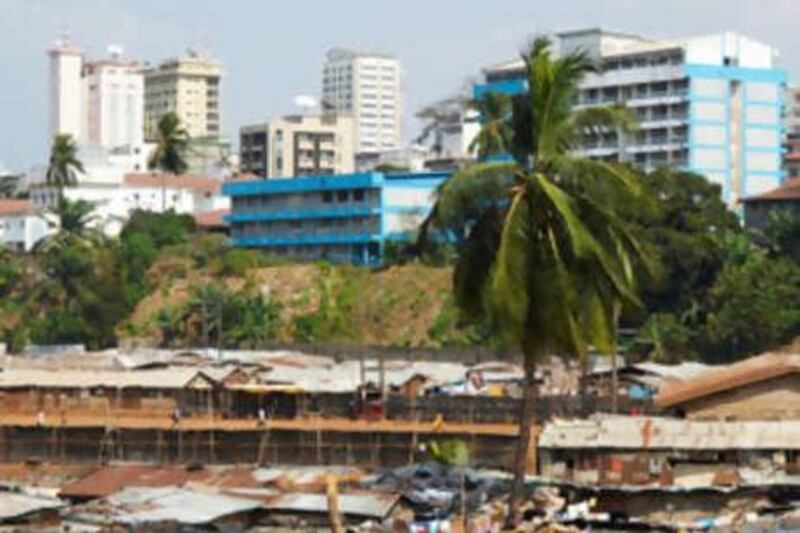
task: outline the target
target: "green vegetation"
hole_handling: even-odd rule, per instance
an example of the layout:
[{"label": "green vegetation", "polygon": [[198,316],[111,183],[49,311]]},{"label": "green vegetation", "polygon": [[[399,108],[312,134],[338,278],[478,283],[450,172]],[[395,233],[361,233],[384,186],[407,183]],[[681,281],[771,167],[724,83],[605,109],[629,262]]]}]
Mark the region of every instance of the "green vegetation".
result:
[{"label": "green vegetation", "polygon": [[188,166],[184,158],[187,149],[189,138],[188,132],[183,127],[177,114],[170,112],[162,116],[157,126],[158,138],[155,148],[149,160],[150,169],[156,169],[175,174],[182,174],[187,171]]},{"label": "green vegetation", "polygon": [[74,185],[77,181],[77,174],[85,172],[82,163],[77,156],[78,148],[76,143],[70,134],[57,134],[54,138],[49,161],[48,168],[46,172],[46,183],[54,187],[60,192],[65,187]]},{"label": "green vegetation", "polygon": [[490,97],[483,107],[492,108],[494,116],[483,123],[477,152],[485,158],[500,151],[513,154],[513,163],[478,163],[452,176],[441,189],[434,222],[442,229],[465,229],[454,274],[454,298],[467,319],[478,321],[489,317],[501,336],[524,353],[525,383],[511,499],[511,521],[518,522],[536,397],[535,371],[540,360],[553,353],[575,357],[586,357],[590,344],[605,353],[614,353],[618,317],[624,304],[637,305],[634,270],[648,263],[628,219],[616,211],[618,206],[638,205],[644,211],[652,202],[633,171],[623,165],[582,159],[572,154],[589,132],[599,133],[611,129],[626,131],[631,119],[622,108],[601,107],[576,110],[573,105],[582,76],[599,69],[584,52],[573,52],[554,59],[548,39],[539,38],[522,57],[526,64],[528,92],[511,98],[511,114],[504,110],[499,97]]}]

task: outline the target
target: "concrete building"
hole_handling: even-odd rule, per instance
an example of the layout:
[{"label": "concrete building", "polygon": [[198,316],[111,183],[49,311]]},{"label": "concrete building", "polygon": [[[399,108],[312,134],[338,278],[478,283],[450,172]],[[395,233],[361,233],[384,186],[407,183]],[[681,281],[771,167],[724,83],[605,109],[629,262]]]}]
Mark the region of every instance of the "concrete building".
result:
[{"label": "concrete building", "polygon": [[157,137],[157,125],[162,116],[169,112],[176,112],[191,137],[219,137],[221,124],[220,93],[220,83],[223,72],[220,63],[207,57],[203,57],[190,50],[187,56],[168,60],[144,71],[145,81],[145,116],[144,121],[145,139],[154,141]]},{"label": "concrete building", "polygon": [[354,141],[354,118],[350,115],[324,114],[320,115],[290,115],[262,124],[245,126],[240,129],[240,170],[267,178],[328,174],[348,174],[354,171],[355,152]]},{"label": "concrete building", "polygon": [[63,38],[48,50],[49,64],[49,129],[48,146],[56,134],[68,134],[78,141],[82,138],[83,110],[82,52]]},{"label": "concrete building", "polygon": [[118,47],[109,47],[109,59],[85,63],[83,67],[83,75],[86,107],[85,112],[86,125],[84,129],[83,141],[88,144],[109,148],[126,146],[139,147],[143,146],[143,123],[144,83],[142,73],[137,61],[122,59],[122,50]]},{"label": "concrete building", "polygon": [[421,109],[415,116],[426,124],[416,142],[428,146],[430,152],[425,165],[427,168],[436,169],[449,168],[456,169],[475,158],[470,147],[480,130],[479,113],[474,109],[470,108],[468,98],[458,96],[437,101],[430,104]]},{"label": "concrete building", "polygon": [[785,175],[787,179],[800,179],[800,133],[795,133],[787,135],[785,143],[786,144],[783,156],[783,163]]},{"label": "concrete building", "polygon": [[436,187],[448,177],[448,173],[409,173],[401,174],[360,173],[345,175],[330,175],[299,178],[226,182],[222,192],[232,198],[229,218],[233,246],[265,249],[273,254],[308,260],[325,258],[340,262],[349,262],[359,265],[377,265],[381,263],[383,243],[388,240],[401,240],[411,237],[431,208]]},{"label": "concrete building", "polygon": [[33,246],[52,231],[46,218],[28,200],[14,199],[0,199],[0,247],[5,247],[18,252],[29,252]]},{"label": "concrete building", "polygon": [[[666,165],[700,173],[722,186],[724,199],[732,206],[741,198],[758,194],[777,187],[782,180],[781,159],[783,88],[787,73],[774,65],[776,51],[767,44],[731,32],[676,40],[661,40],[597,29],[558,33],[557,44],[561,52],[583,49],[602,62],[604,72],[588,75],[583,81],[576,105],[580,107],[615,104],[627,105],[638,118],[639,128],[632,136],[610,131],[592,137],[586,142],[583,152],[586,156],[613,161],[629,162],[647,171]],[[487,90],[515,94],[527,90],[522,59],[489,67],[484,71],[485,82],[475,87],[474,96],[479,99]]]},{"label": "concrete building", "polygon": [[787,134],[800,137],[800,87],[796,86],[791,86],[786,88],[784,104],[785,129]]},{"label": "concrete building", "polygon": [[391,55],[360,52],[335,47],[327,53],[323,69],[322,90],[322,101],[325,108],[341,113],[352,114],[355,118],[356,152],[375,152],[396,148],[402,145],[403,125],[403,86],[401,66],[398,60]]},{"label": "concrete building", "polygon": [[[146,172],[146,166],[140,166],[140,171],[131,171],[133,159],[142,158],[142,154],[111,152],[95,147],[83,147],[79,152],[79,159],[84,163],[85,173],[79,174],[77,185],[63,189],[63,195],[70,200],[84,200],[94,205],[95,225],[108,236],[117,235],[132,211],[137,209],[158,212],[164,212],[171,209],[178,213],[196,215],[215,210],[229,208],[230,199],[221,195],[221,180],[208,177],[188,174],[177,176]],[[30,173],[28,185],[31,203],[38,209],[53,207],[57,201],[57,191],[46,184],[44,167]]]},{"label": "concrete building", "polygon": [[792,217],[800,220],[800,178],[792,178],[785,181],[781,187],[765,193],[744,199],[744,222],[747,227],[755,229],[764,230],[768,228],[773,216],[782,215]]}]

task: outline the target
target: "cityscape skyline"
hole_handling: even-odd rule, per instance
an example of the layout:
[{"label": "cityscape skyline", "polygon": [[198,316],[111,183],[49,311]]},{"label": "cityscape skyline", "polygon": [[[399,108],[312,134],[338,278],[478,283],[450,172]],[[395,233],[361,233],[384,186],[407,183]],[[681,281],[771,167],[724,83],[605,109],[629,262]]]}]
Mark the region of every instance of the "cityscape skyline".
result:
[{"label": "cityscape skyline", "polygon": [[[775,0],[767,12],[755,4],[728,6],[719,0],[662,2],[646,8],[631,0],[608,0],[580,5],[538,7],[515,1],[502,2],[479,16],[464,9],[463,3],[445,2],[431,6],[409,1],[401,7],[367,7],[351,1],[338,8],[350,17],[335,16],[342,23],[298,34],[290,25],[273,25],[267,33],[254,23],[259,16],[231,18],[231,5],[212,5],[201,11],[190,11],[184,1],[164,6],[149,1],[133,3],[96,0],[81,0],[67,3],[0,1],[7,16],[2,21],[6,69],[19,73],[0,89],[0,100],[4,108],[1,122],[0,165],[17,172],[44,161],[48,149],[46,95],[47,62],[44,52],[66,27],[73,41],[90,56],[101,56],[110,43],[124,46],[125,55],[152,64],[183,53],[187,48],[205,48],[225,66],[222,135],[236,141],[239,126],[272,118],[294,111],[292,101],[297,94],[317,94],[324,55],[330,47],[341,46],[387,51],[400,58],[406,77],[406,140],[413,138],[420,128],[411,118],[425,103],[452,95],[480,74],[482,68],[514,53],[535,33],[596,26],[668,38],[732,29],[768,42],[780,50],[779,65],[788,71],[790,83],[799,78],[800,46],[790,27],[800,16],[800,5],[790,0]],[[294,6],[282,6],[280,15],[291,21],[299,14]],[[292,53],[270,53],[287,49],[276,44],[290,39],[293,44]],[[321,3],[317,8],[320,21],[331,7]],[[269,7],[250,6],[253,15]],[[380,20],[393,22],[381,26]]]}]

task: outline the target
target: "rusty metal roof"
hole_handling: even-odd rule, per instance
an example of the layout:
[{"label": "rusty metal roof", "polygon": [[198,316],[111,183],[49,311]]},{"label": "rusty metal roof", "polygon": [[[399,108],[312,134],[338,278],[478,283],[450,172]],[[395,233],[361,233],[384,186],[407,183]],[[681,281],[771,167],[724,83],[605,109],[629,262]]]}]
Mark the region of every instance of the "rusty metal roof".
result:
[{"label": "rusty metal roof", "polygon": [[56,499],[36,497],[24,494],[8,492],[0,492],[0,521],[15,519],[22,517],[26,515],[47,510],[58,509],[64,507],[64,503]]},{"label": "rusty metal roof", "polygon": [[61,369],[57,370],[29,369],[6,369],[0,373],[0,389],[21,388],[40,388],[63,389],[78,388],[82,389],[91,388],[134,388],[157,389],[181,389],[186,387],[198,377],[209,385],[213,384],[212,380],[196,369],[188,368],[172,368],[155,370],[107,371]]},{"label": "rusty metal roof", "polygon": [[539,440],[539,448],[546,449],[686,450],[800,450],[800,420],[766,421],[704,421],[672,418],[605,415],[597,415],[589,419],[563,420],[556,419],[545,425]]},{"label": "rusty metal roof", "polygon": [[[339,509],[346,516],[381,519],[385,518],[392,510],[400,499],[400,495],[395,493],[388,493],[373,492],[369,493],[345,494],[339,495]],[[293,513],[328,513],[328,507],[326,494],[306,493],[294,493],[280,496],[266,503],[266,508],[273,511],[281,511]]]},{"label": "rusty metal roof", "polygon": [[260,486],[259,481],[254,477],[253,470],[248,468],[211,467],[195,470],[191,470],[178,465],[166,465],[162,466],[138,464],[104,465],[81,479],[63,486],[59,496],[69,499],[91,499],[109,496],[129,486],[154,487],[181,486],[189,484],[221,489],[226,488],[251,488]]},{"label": "rusty metal roof", "polygon": [[668,383],[663,386],[656,399],[656,404],[662,407],[669,407],[728,390],[779,377],[796,372],[800,372],[800,354],[774,353],[770,352],[756,357],[750,358],[734,364],[700,373],[694,378],[679,382]]}]

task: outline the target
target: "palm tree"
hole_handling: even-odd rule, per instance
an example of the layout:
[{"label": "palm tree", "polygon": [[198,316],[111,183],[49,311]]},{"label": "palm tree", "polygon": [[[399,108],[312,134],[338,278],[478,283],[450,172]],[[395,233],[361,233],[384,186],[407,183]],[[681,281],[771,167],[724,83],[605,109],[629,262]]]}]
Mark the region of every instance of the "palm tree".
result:
[{"label": "palm tree", "polygon": [[85,200],[72,201],[63,197],[59,197],[56,206],[47,210],[48,217],[45,218],[50,226],[59,228],[57,232],[44,238],[35,245],[34,249],[38,252],[64,247],[72,243],[90,246],[102,240],[102,233],[94,225],[96,218],[93,205]]},{"label": "palm tree", "polygon": [[511,130],[509,150],[514,162],[478,163],[450,178],[440,190],[437,225],[461,224],[466,228],[454,274],[455,299],[467,318],[477,319],[488,314],[506,341],[519,347],[524,357],[524,391],[519,420],[519,438],[516,452],[510,518],[516,521],[523,492],[537,390],[535,383],[537,363],[550,354],[585,358],[590,345],[605,353],[615,353],[616,321],[622,304],[637,304],[634,283],[634,267],[648,262],[625,223],[617,214],[615,206],[650,203],[629,167],[614,163],[583,159],[574,155],[587,135],[628,128],[632,125],[624,109],[608,107],[576,109],[572,105],[581,78],[598,67],[580,50],[557,58],[552,56],[550,41],[539,37],[522,56],[525,62],[528,91],[513,98],[507,123]]},{"label": "palm tree", "polygon": [[[187,149],[189,137],[188,133],[181,123],[180,119],[176,113],[168,112],[160,119],[158,125],[158,139],[155,147],[150,157],[149,164],[150,169],[158,169],[163,172],[177,175],[186,172],[188,166],[184,158]],[[166,177],[162,177],[162,211],[166,211]]]},{"label": "palm tree", "polygon": [[55,187],[58,191],[59,197],[63,195],[63,188],[76,185],[78,173],[84,173],[85,171],[82,163],[77,156],[78,149],[77,145],[71,135],[67,134],[57,134],[54,139],[51,151],[48,168],[46,172],[46,183],[51,186]]},{"label": "palm tree", "polygon": [[478,133],[469,146],[470,153],[475,152],[479,160],[485,160],[488,156],[504,153],[509,147],[512,134],[512,130],[508,120],[511,109],[510,100],[507,94],[489,92],[473,104],[480,114],[481,120],[481,127]]}]

